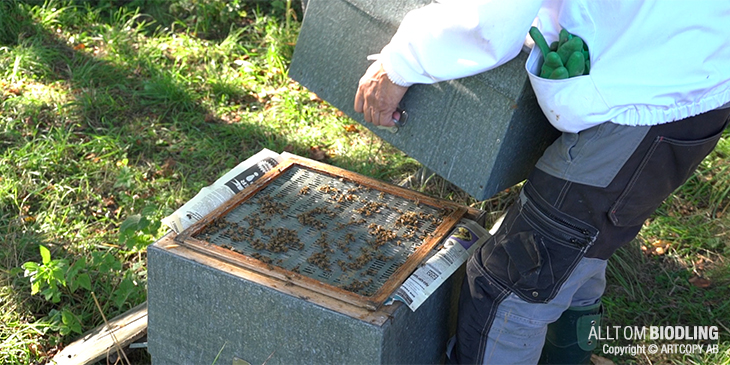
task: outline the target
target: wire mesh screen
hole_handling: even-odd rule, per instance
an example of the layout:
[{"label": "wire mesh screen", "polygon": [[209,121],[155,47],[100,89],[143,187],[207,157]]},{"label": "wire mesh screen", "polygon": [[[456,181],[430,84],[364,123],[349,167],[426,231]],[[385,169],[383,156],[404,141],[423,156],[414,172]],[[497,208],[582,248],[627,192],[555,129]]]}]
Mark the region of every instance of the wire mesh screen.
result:
[{"label": "wire mesh screen", "polygon": [[293,167],[248,200],[211,224],[196,237],[230,250],[346,290],[366,296],[372,296],[442,222],[444,211],[391,194],[365,187],[355,182],[322,174],[302,167]]},{"label": "wire mesh screen", "polygon": [[216,257],[353,304],[373,309],[380,305],[427,255],[465,212],[464,208],[411,191],[383,183],[351,172],[309,160],[289,158],[229,202],[180,234],[176,241]]}]

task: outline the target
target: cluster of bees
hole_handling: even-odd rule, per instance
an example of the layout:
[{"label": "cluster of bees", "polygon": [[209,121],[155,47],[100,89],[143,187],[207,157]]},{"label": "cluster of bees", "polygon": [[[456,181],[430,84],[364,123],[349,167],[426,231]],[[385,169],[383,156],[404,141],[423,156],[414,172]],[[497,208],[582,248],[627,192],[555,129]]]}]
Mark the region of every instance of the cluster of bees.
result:
[{"label": "cluster of bees", "polygon": [[199,234],[199,238],[204,239],[208,239],[214,234],[220,231],[228,228],[230,224],[224,217],[220,217],[215,219],[206,226]]},{"label": "cluster of bees", "polygon": [[[375,277],[379,270],[372,267],[362,271],[375,260],[386,262],[393,260],[393,256],[388,256],[378,250],[387,244],[402,245],[403,241],[415,238],[426,221],[438,227],[444,216],[439,217],[423,212],[405,212],[397,207],[386,203],[386,192],[379,192],[378,201],[367,201],[357,196],[357,192],[368,188],[360,185],[347,189],[341,189],[325,184],[317,187],[302,186],[297,195],[309,195],[315,190],[328,195],[332,204],[328,206],[318,206],[296,216],[297,221],[303,226],[313,227],[321,232],[319,238],[313,244],[318,248],[306,259],[306,263],[330,273],[333,265],[331,255],[337,251],[347,255],[347,259],[337,259],[336,264],[342,273],[353,270],[363,277]],[[305,249],[305,244],[300,240],[297,229],[267,227],[274,215],[285,217],[290,213],[290,206],[277,200],[284,200],[282,196],[271,197],[266,193],[254,201],[258,205],[257,210],[241,220],[248,223],[248,227],[229,221],[222,217],[211,222],[199,235],[202,239],[210,238],[218,232],[236,242],[248,242],[256,252],[248,255],[268,265],[282,265],[283,261],[262,252],[283,253],[291,249],[301,251]],[[395,230],[373,223],[367,225],[367,233],[374,238],[366,241],[360,248],[359,255],[348,254],[351,250],[351,244],[357,241],[356,233],[347,231],[348,227],[369,224],[365,218],[384,213],[384,208],[399,214],[392,225]],[[372,285],[374,279],[368,278],[361,280],[353,279],[339,287],[352,292],[359,292]],[[351,211],[360,215],[351,217],[344,223],[336,221],[341,217],[342,203],[359,202],[361,205]],[[331,223],[335,224],[334,231],[346,230],[337,241],[329,239],[326,231]],[[224,243],[221,247],[245,254],[240,249]],[[298,264],[288,271],[300,273],[300,265]],[[420,239],[425,239],[427,235],[421,235]],[[256,238],[257,229],[261,234]]]},{"label": "cluster of bees", "polygon": [[386,255],[382,253],[378,253],[375,258],[380,261],[385,262],[387,262],[393,259],[393,256],[386,256]]},{"label": "cluster of bees", "polygon": [[243,219],[249,224],[249,228],[253,229],[255,227],[265,227],[270,220],[270,218],[268,217],[261,217],[260,213],[255,212]]},{"label": "cluster of bees", "polygon": [[369,279],[362,281],[355,279],[354,279],[348,284],[344,286],[342,286],[342,288],[348,291],[355,292],[359,292],[364,289],[371,285],[372,285],[373,280],[369,278]]},{"label": "cluster of bees", "polygon": [[330,195],[330,199],[335,202],[339,203],[343,203],[361,201],[359,197],[355,194],[359,191],[365,189],[369,190],[369,188],[366,188],[361,185],[358,185],[343,192],[336,188],[329,185],[323,185],[317,188],[319,191]]},{"label": "cluster of bees", "polygon": [[305,246],[303,242],[299,238],[297,230],[293,230],[281,227],[276,229],[276,233],[269,241],[266,245],[266,250],[273,252],[287,252],[289,248],[297,250],[303,250]]},{"label": "cluster of bees", "polygon": [[330,218],[336,218],[337,214],[336,212],[332,211],[325,207],[320,206],[303,213],[297,215],[297,220],[303,225],[307,226],[311,226],[319,230],[327,229],[327,223],[324,222],[315,217],[318,215],[322,215],[326,216]]},{"label": "cluster of bees", "polygon": [[402,214],[396,219],[395,224],[397,226],[415,226],[417,227],[419,223],[419,213],[413,212],[407,212]]},{"label": "cluster of bees", "polygon": [[396,231],[392,231],[385,228],[375,223],[371,223],[367,228],[370,235],[375,236],[375,241],[369,241],[369,243],[374,249],[378,249],[380,247],[397,238],[397,234]]},{"label": "cluster of bees", "polygon": [[316,245],[320,247],[321,247],[324,252],[329,252],[334,253],[334,250],[330,248],[329,243],[328,235],[327,232],[322,232],[319,238],[313,243]]},{"label": "cluster of bees", "polygon": [[346,223],[337,222],[335,230],[341,230],[349,226],[365,224],[366,222],[365,218],[360,218],[358,219],[354,217],[351,217],[349,221]]},{"label": "cluster of bees", "polygon": [[313,253],[306,261],[316,266],[323,270],[327,271],[331,271],[329,254],[335,252],[334,249],[330,248],[328,236],[326,232],[322,232],[319,237],[314,243],[315,245],[320,247],[321,251]]},{"label": "cluster of bees", "polygon": [[352,261],[346,265],[347,267],[353,270],[360,270],[365,266],[372,261],[374,255],[372,251],[369,247],[361,247],[361,253],[358,257],[354,258],[350,255],[348,255],[348,259]]},{"label": "cluster of bees", "polygon": [[284,216],[287,214],[285,213],[289,208],[289,206],[285,204],[272,199],[269,195],[264,195],[258,199],[257,202],[260,206],[259,210],[269,217],[278,214]]},{"label": "cluster of bees", "polygon": [[340,251],[344,253],[348,253],[349,251],[349,244],[350,242],[354,242],[357,240],[352,232],[345,234],[344,237],[337,242],[337,247]]},{"label": "cluster of bees", "polygon": [[370,216],[372,215],[380,212],[382,207],[386,207],[387,205],[388,204],[377,202],[367,202],[361,207],[353,210],[355,211],[355,212],[364,216]]},{"label": "cluster of bees", "polygon": [[323,270],[328,272],[331,271],[329,257],[327,253],[323,251],[319,251],[321,252],[316,252],[311,255],[307,260],[307,262],[318,267]]}]

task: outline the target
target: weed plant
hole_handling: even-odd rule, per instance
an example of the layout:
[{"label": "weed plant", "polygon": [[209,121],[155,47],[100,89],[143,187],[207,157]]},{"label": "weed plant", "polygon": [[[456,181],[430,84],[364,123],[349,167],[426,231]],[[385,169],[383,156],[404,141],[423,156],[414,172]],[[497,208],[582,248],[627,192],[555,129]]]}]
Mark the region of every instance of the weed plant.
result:
[{"label": "weed plant", "polygon": [[[519,185],[487,201],[476,201],[438,177],[417,176],[418,163],[384,142],[286,76],[301,20],[300,6],[289,1],[140,0],[46,1],[0,1],[0,363],[19,364],[42,363],[81,334],[103,323],[90,292],[97,296],[108,319],[146,301],[145,248],[166,232],[159,221],[232,167],[263,148],[300,154],[389,182],[409,182],[411,188],[486,210],[492,223],[515,198]],[[730,271],[726,257],[730,250],[727,236],[730,144],[725,138],[689,182],[659,209],[634,243],[619,252],[609,263],[609,284],[604,302],[609,325],[715,325],[721,327],[719,354],[608,357],[619,363],[730,363]]]}]

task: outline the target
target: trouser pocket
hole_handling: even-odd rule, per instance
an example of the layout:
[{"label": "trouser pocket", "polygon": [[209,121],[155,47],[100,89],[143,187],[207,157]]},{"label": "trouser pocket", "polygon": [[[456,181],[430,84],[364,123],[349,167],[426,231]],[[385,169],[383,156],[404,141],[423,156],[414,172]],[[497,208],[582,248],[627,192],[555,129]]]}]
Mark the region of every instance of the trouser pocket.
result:
[{"label": "trouser pocket", "polygon": [[597,229],[586,223],[563,213],[553,207],[541,197],[528,181],[520,194],[520,201],[512,206],[497,233],[481,247],[479,252],[481,264],[489,274],[524,300],[533,303],[544,303],[551,300],[595,239],[598,233]]},{"label": "trouser pocket", "polygon": [[619,227],[628,227],[642,224],[661,204],[665,198],[688,179],[700,163],[715,147],[722,134],[722,130],[710,137],[697,140],[684,140],[669,138],[662,136],[657,136],[624,190],[611,207],[608,214],[613,224]]}]

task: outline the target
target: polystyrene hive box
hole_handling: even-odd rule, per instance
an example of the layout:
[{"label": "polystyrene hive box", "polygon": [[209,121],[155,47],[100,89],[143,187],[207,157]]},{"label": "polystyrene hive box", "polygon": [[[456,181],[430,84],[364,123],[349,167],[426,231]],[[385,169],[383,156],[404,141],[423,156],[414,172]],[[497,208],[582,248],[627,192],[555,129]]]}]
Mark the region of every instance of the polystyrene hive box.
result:
[{"label": "polystyrene hive box", "polygon": [[409,122],[395,134],[375,128],[354,111],[354,98],[358,82],[370,63],[366,56],[378,53],[396,31],[399,23],[408,11],[427,4],[431,0],[311,0],[308,5],[288,75],[322,98],[371,130],[385,140],[414,158],[430,169],[478,199],[486,199],[524,179],[547,146],[558,136],[558,132],[548,122],[540,109],[528,80],[524,65],[527,55],[524,51],[513,60],[495,69],[472,77],[430,85],[415,85],[410,88],[401,105],[409,112]]},{"label": "polystyrene hive box", "polygon": [[[479,212],[306,159],[289,157],[231,200],[179,235],[168,235],[148,249],[149,351],[157,363],[208,363],[218,356],[221,364],[240,359],[250,363],[433,363],[441,361],[454,315],[454,289],[451,278],[415,312],[400,304],[382,305],[384,301],[436,246],[462,216],[474,219]],[[311,258],[324,250],[340,260],[340,265],[333,258],[327,266]],[[364,286],[352,286],[363,281],[372,282]]]}]

